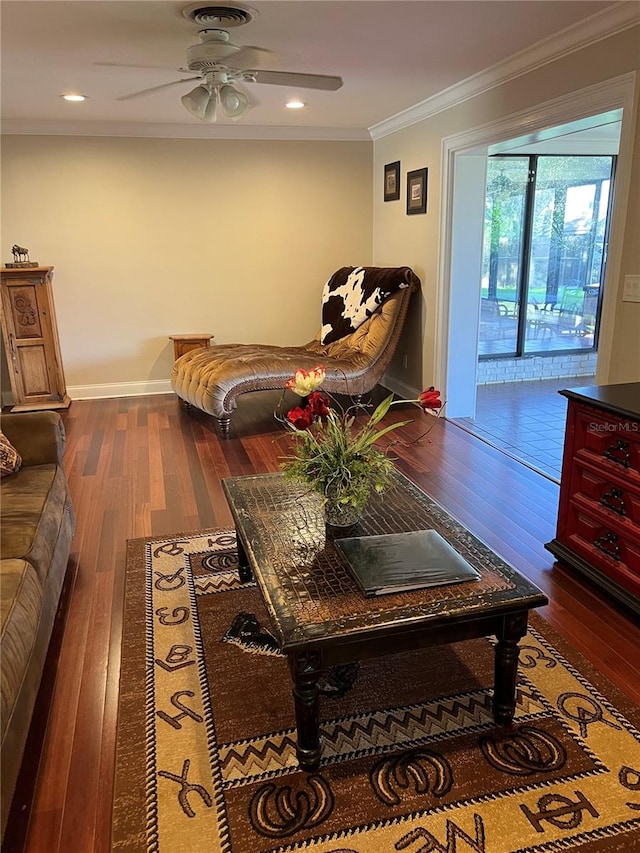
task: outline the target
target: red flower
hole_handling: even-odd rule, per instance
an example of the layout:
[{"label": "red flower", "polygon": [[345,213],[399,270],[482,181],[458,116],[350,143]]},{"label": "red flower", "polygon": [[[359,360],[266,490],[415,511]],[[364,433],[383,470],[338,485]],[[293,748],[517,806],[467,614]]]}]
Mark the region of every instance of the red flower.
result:
[{"label": "red flower", "polygon": [[443,404],[440,398],[440,391],[431,386],[431,387],[424,391],[419,396],[419,402],[423,409],[440,409]]},{"label": "red flower", "polygon": [[303,407],[309,408],[314,418],[319,418],[326,417],[329,412],[329,398],[318,391],[313,391],[308,395],[303,403]]},{"label": "red flower", "polygon": [[287,412],[287,420],[297,429],[303,430],[308,428],[312,423],[314,418],[311,408],[306,408],[296,407]]}]

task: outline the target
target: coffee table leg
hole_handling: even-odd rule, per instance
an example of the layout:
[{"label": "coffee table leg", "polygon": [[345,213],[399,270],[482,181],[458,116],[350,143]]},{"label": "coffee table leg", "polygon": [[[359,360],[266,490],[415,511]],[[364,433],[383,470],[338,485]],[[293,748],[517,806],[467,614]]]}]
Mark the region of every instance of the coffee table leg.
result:
[{"label": "coffee table leg", "polygon": [[239,562],[238,571],[239,579],[242,584],[253,580],[253,574],[247,558],[245,549],[240,536],[236,533],[238,558]]},{"label": "coffee table leg", "polygon": [[503,619],[502,626],[497,636],[498,641],[495,650],[493,711],[494,719],[497,725],[511,725],[515,712],[515,702],[517,671],[519,653],[518,642],[527,633],[527,612],[507,615]]},{"label": "coffee table leg", "polygon": [[294,684],[293,691],[297,731],[297,756],[301,768],[306,771],[316,770],[320,763],[321,749],[321,741],[319,733],[319,692],[317,682],[322,670],[321,665],[321,654],[317,652],[306,652],[289,656],[289,664]]}]

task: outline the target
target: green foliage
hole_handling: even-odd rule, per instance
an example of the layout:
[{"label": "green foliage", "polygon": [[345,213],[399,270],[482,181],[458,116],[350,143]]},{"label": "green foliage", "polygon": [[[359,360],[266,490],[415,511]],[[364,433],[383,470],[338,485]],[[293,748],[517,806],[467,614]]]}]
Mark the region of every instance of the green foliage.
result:
[{"label": "green foliage", "polygon": [[348,412],[341,414],[331,408],[325,420],[319,420],[308,430],[294,429],[294,453],[284,458],[282,468],[286,477],[304,482],[323,495],[325,500],[329,499],[363,509],[372,490],[382,492],[390,485],[394,468],[393,463],[385,451],[374,446],[379,439],[391,431],[411,422],[402,421],[377,430],[377,426],[388,411],[393,399],[392,395],[381,402],[363,426],[355,428],[355,418]]}]

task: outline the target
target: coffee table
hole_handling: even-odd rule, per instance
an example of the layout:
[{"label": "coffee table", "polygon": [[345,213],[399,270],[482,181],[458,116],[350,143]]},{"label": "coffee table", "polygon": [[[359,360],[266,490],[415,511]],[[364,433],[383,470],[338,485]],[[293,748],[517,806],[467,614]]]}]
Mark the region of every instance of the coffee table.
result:
[{"label": "coffee table", "polygon": [[401,474],[396,471],[392,490],[373,498],[357,530],[344,535],[375,535],[435,528],[480,574],[480,580],[370,598],[363,596],[326,528],[319,496],[278,473],[227,478],[222,483],[236,525],[241,581],[255,580],[264,598],[274,635],[287,658],[292,677],[299,765],[308,772],[317,769],[321,758],[318,678],[327,667],[408,650],[495,635],[493,715],[497,725],[510,725],[514,715],[519,641],[527,632],[528,610],[547,604],[547,597]]}]

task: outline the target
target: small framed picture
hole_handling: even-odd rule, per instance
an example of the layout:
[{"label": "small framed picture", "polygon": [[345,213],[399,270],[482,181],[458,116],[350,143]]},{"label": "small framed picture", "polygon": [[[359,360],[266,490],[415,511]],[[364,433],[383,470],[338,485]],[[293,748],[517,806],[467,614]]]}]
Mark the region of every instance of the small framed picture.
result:
[{"label": "small framed picture", "polygon": [[407,189],[406,212],[409,215],[426,213],[427,203],[427,186],[428,168],[422,168],[407,173]]},{"label": "small framed picture", "polygon": [[398,200],[400,197],[400,160],[384,165],[384,201]]}]

